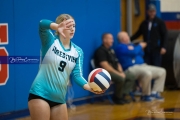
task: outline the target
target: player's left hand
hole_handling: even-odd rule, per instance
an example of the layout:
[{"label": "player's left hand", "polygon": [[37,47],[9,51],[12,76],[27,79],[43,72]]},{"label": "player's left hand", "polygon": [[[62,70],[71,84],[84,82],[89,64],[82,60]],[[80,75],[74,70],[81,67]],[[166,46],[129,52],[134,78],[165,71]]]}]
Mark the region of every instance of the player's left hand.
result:
[{"label": "player's left hand", "polygon": [[94,93],[97,94],[101,94],[105,92],[105,90],[101,91],[95,91],[91,88],[90,87],[88,84],[85,84],[83,87],[84,89]]},{"label": "player's left hand", "polygon": [[160,54],[163,55],[166,53],[166,49],[165,48],[161,48]]},{"label": "player's left hand", "polygon": [[101,91],[94,91],[92,88],[90,91],[96,94],[101,94],[105,92],[105,90]]}]

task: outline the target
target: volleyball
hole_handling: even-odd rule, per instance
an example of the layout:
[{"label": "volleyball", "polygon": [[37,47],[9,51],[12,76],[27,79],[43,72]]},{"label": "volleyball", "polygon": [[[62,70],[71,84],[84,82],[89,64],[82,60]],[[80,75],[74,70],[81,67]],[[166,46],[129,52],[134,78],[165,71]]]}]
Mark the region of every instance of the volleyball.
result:
[{"label": "volleyball", "polygon": [[91,88],[95,91],[100,91],[108,89],[110,85],[111,80],[111,76],[110,75],[106,70],[101,68],[96,68],[98,69],[94,69],[93,72],[92,70],[88,77],[88,83]]}]

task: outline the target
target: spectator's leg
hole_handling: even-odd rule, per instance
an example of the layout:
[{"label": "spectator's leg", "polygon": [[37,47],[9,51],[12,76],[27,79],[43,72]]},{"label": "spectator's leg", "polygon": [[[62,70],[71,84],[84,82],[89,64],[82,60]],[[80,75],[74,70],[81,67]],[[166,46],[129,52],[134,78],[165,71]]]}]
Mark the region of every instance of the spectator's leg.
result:
[{"label": "spectator's leg", "polygon": [[144,73],[143,73],[141,78],[140,79],[140,80],[142,84],[142,94],[145,95],[150,95],[151,93],[151,89],[150,85],[151,87],[152,73],[151,72],[144,69]]},{"label": "spectator's leg", "polygon": [[146,68],[147,69],[150,71],[151,71],[153,79],[154,79],[154,85],[152,89],[152,91],[163,92],[164,88],[165,79],[166,75],[166,70],[164,68],[153,66],[147,65]]},{"label": "spectator's leg", "polygon": [[146,65],[144,64],[142,65],[136,65],[132,67],[129,68],[128,71],[137,77],[134,77],[140,80],[139,81],[141,82],[142,88],[142,94],[145,95],[149,95],[151,94],[151,90],[150,86],[152,78],[152,73],[145,68]]},{"label": "spectator's leg", "polygon": [[136,80],[134,75],[128,71],[125,71],[126,78],[125,82],[123,86],[122,92],[124,93],[122,94],[128,95],[131,91],[132,93],[133,88],[135,84],[135,80]]},{"label": "spectator's leg", "polygon": [[160,66],[161,66],[162,57],[159,52],[156,52],[152,54],[152,64],[149,65]]},{"label": "spectator's leg", "polygon": [[114,93],[115,97],[119,98],[120,100],[123,96],[122,89],[122,87],[124,84],[125,79],[118,75],[114,73],[110,72],[111,78],[114,83],[115,87],[115,89]]}]

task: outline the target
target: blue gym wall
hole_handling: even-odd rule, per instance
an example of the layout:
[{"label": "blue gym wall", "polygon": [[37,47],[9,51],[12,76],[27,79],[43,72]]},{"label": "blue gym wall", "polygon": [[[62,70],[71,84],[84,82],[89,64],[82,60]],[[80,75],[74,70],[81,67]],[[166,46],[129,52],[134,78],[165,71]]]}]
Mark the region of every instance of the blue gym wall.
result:
[{"label": "blue gym wall", "polygon": [[[40,40],[38,34],[38,24],[41,19],[49,19],[54,21],[56,17],[60,14],[65,13],[71,14],[75,18],[76,24],[76,33],[72,41],[82,48],[84,52],[84,76],[86,79],[91,69],[90,66],[90,60],[92,57],[94,51],[101,43],[101,34],[105,32],[109,32],[113,34],[115,39],[117,33],[120,29],[120,0],[1,0],[0,7],[0,23],[8,23],[9,35],[9,45],[0,45],[0,47],[5,47],[9,53],[9,56],[39,56],[40,50]],[[9,78],[7,84],[0,87],[0,114],[10,112],[22,110],[27,108],[27,99],[29,90],[32,83],[38,71],[39,64],[10,64],[9,74]],[[73,82],[73,89],[75,94],[74,98],[78,98],[90,96],[90,93],[84,90],[78,86]]]}]

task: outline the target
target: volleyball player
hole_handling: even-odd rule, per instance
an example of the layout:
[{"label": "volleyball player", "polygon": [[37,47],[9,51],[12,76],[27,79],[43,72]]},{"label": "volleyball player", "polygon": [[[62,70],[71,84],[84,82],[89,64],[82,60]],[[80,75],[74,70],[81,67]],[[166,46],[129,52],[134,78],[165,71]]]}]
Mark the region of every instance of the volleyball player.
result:
[{"label": "volleyball player", "polygon": [[[82,75],[83,55],[83,50],[70,41],[73,37],[75,32],[75,22],[72,16],[66,14],[62,14],[56,18],[56,23],[49,20],[41,20],[39,26],[39,32],[41,40],[42,45],[41,50],[41,54],[42,58],[40,68],[36,77],[31,87],[28,100],[28,104],[30,112],[31,120],[66,120],[68,119],[66,102],[65,99],[67,89],[68,81],[69,83],[70,74],[72,74],[73,80],[80,86],[86,90],[99,94],[103,93],[103,91],[98,92],[91,89]],[[54,36],[50,30],[55,30],[56,34]]]}]

